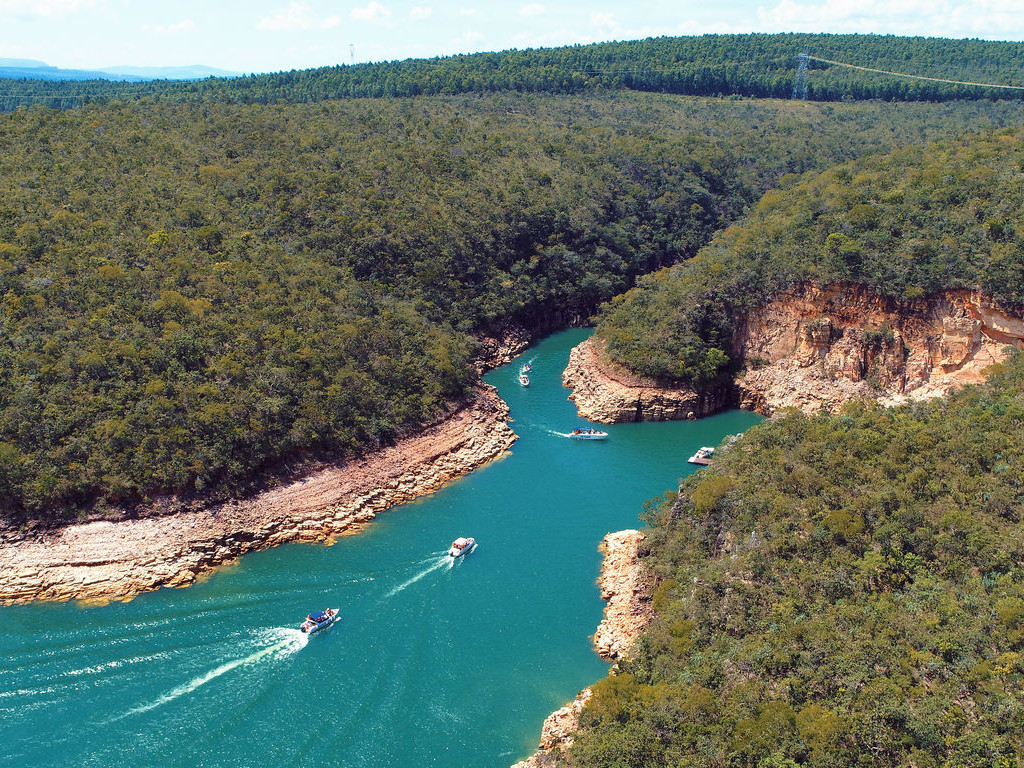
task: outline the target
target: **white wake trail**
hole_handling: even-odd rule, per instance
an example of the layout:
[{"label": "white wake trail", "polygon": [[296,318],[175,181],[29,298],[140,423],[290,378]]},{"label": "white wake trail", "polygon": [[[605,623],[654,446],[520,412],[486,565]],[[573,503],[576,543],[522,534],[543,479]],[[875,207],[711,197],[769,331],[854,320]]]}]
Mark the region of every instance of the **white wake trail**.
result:
[{"label": "white wake trail", "polygon": [[392,597],[436,570],[445,566],[448,561],[453,560],[446,553],[409,579],[393,589],[386,595],[388,598]]},{"label": "white wake trail", "polygon": [[298,630],[285,628],[277,628],[267,633],[272,643],[242,658],[231,660],[173,689],[152,702],[128,711],[124,716],[147,712],[193,692],[207,683],[243,665],[250,665],[268,657],[281,658],[292,654],[304,647],[310,636]]}]

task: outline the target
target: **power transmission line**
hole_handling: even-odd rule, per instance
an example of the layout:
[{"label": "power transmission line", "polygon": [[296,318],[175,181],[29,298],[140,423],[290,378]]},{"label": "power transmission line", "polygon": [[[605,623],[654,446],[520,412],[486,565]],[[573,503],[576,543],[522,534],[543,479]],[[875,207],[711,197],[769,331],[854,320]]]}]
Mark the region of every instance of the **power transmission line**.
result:
[{"label": "power transmission line", "polygon": [[997,88],[1020,90],[1024,90],[1024,86],[1019,86],[954,80],[901,73],[856,65],[808,55],[809,60],[865,71],[894,76],[927,81],[978,87]]},{"label": "power transmission line", "polygon": [[798,55],[798,66],[793,88],[792,99],[800,99],[806,101],[807,97],[807,71],[809,55],[809,51],[806,49]]}]

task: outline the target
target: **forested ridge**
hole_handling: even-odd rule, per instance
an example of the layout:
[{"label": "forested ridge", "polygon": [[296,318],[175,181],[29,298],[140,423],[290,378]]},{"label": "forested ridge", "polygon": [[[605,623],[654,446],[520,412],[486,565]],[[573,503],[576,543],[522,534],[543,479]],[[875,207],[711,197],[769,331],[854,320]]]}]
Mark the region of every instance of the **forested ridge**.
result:
[{"label": "forested ridge", "polygon": [[[793,93],[800,52],[844,63],[922,77],[1024,87],[1024,43],[869,35],[783,34],[746,34],[651,38],[643,40],[497,52],[332,67],[191,82],[114,83],[105,81],[53,82],[38,80],[0,80],[0,111],[36,103],[61,109],[95,101],[151,99],[181,102],[213,100],[244,103],[311,102],[339,98],[376,97],[407,97],[431,94],[518,92],[581,93],[597,89],[623,89],[704,96],[736,95],[754,97],[789,98]],[[1024,91],[972,86],[877,74],[811,60],[807,82],[807,99],[822,101],[877,99],[896,101],[945,101],[957,99],[1024,99]]]},{"label": "forested ridge", "polygon": [[659,581],[653,600],[657,618],[635,645],[636,656],[595,687],[567,762],[573,766],[631,768],[718,766],[722,768],[1016,766],[1024,759],[1024,529],[1021,524],[1024,473],[1024,359],[999,366],[987,385],[963,390],[947,399],[889,409],[850,404],[840,416],[789,414],[751,429],[738,443],[717,453],[714,466],[686,479],[679,490],[649,504],[642,518],[651,526],[640,556]]},{"label": "forested ridge", "polygon": [[790,287],[804,282],[864,284],[883,296],[909,300],[947,289],[978,289],[1010,308],[1024,306],[1024,130],[1010,128],[948,142],[902,148],[888,155],[866,157],[819,172],[782,178],[777,189],[768,191],[744,219],[721,232],[694,259],[642,279],[639,285],[602,309],[597,331],[613,358],[632,369],[657,378],[704,383],[734,371],[739,361],[730,359],[732,337],[737,318]]},{"label": "forested ridge", "polygon": [[64,112],[35,108],[0,117],[0,501],[5,519],[65,518],[98,505],[136,503],[152,496],[237,493],[285,463],[343,456],[374,447],[442,413],[474,381],[472,335],[497,333],[515,323],[539,330],[587,316],[643,273],[686,258],[787,173],[976,126],[1024,121],[1018,103],[812,105],[799,103],[704,100],[620,92],[593,98],[509,95],[327,102],[313,105],[114,104]]}]

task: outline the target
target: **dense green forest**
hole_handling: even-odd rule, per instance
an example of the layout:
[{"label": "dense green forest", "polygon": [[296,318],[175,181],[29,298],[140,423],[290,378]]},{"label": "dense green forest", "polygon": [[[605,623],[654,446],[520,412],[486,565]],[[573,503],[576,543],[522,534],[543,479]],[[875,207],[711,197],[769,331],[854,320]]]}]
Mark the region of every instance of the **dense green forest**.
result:
[{"label": "dense green forest", "polygon": [[808,280],[823,284],[843,282],[867,285],[883,295],[909,300],[944,289],[979,288],[1009,306],[1024,306],[1024,130],[1004,129],[991,134],[977,135],[950,142],[903,148],[888,155],[867,157],[823,171],[782,178],[778,188],[767,193],[743,220],[722,232],[692,260],[641,280],[639,285],[604,308],[597,328],[611,356],[632,369],[657,378],[707,382],[734,369],[729,350],[736,318],[786,288]]},{"label": "dense green forest", "polygon": [[8,521],[44,515],[72,516],[96,503],[131,503],[153,495],[238,492],[266,469],[368,449],[438,415],[474,381],[472,335],[493,334],[515,323],[537,331],[584,318],[644,273],[688,257],[786,174],[980,125],[1024,123],[1020,103],[880,104],[831,105],[696,99],[616,91],[597,98],[503,95],[326,102],[312,105],[146,104],[95,106],[63,112],[34,107],[0,117],[0,481],[0,507]]},{"label": "dense green forest", "polygon": [[1024,757],[1024,556],[1024,360],[1018,358],[1000,368],[988,384],[939,400],[889,410],[853,405],[837,416],[792,414],[761,424],[716,458],[714,467],[687,478],[676,493],[649,504],[643,517],[651,527],[641,556],[658,581],[654,602],[658,617],[636,644],[636,657],[594,688],[568,763],[589,768],[642,768],[696,766],[752,768],[871,766],[965,767],[1020,765]]},{"label": "dense green forest", "polygon": [[[822,59],[920,77],[1024,87],[1024,43],[865,35],[781,34],[750,34],[673,37],[539,49],[531,49],[334,67],[186,83],[158,82],[136,84],[101,81],[53,82],[38,80],[0,81],[0,111],[36,103],[62,109],[97,101],[150,98],[180,102],[215,100],[239,103],[311,102],[328,99],[364,97],[405,97],[433,94],[520,92],[579,93],[596,89],[625,89],[706,96],[737,95],[755,97],[789,98],[793,93],[800,52]],[[897,101],[1024,98],[1024,90],[970,86],[877,74],[811,59],[806,83],[807,99],[823,101],[874,99]]]}]

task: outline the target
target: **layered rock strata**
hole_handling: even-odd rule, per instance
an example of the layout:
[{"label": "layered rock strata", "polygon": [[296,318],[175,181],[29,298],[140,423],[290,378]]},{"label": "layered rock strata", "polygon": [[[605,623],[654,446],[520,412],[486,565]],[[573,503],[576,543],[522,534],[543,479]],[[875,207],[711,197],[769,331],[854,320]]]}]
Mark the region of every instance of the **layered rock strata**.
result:
[{"label": "layered rock strata", "polygon": [[568,364],[563,374],[563,384],[572,390],[569,399],[574,401],[581,417],[597,422],[606,423],[692,419],[709,415],[725,406],[730,393],[729,388],[721,387],[705,392],[698,392],[687,386],[670,387],[636,376],[623,367],[611,362],[605,354],[600,339],[592,337],[571,350]]},{"label": "layered rock strata", "polygon": [[598,654],[606,660],[617,661],[627,656],[633,641],[652,619],[652,579],[639,561],[638,548],[645,535],[637,530],[625,530],[606,535],[601,545],[604,556],[599,583],[602,597],[606,602],[603,618],[593,638]]},{"label": "layered rock strata", "polygon": [[[607,601],[603,618],[593,639],[598,653],[605,659],[615,661],[624,658],[633,642],[652,619],[652,581],[638,559],[638,547],[644,535],[635,529],[606,534],[601,546],[604,557],[599,584],[602,598]],[[538,751],[528,759],[515,764],[512,768],[548,768],[557,764],[559,755],[570,747],[578,727],[580,714],[592,692],[586,687],[573,701],[548,716],[544,722]]]},{"label": "layered rock strata", "polygon": [[769,415],[782,408],[795,407],[806,412],[835,411],[851,399],[869,399],[890,407],[908,400],[942,396],[955,387],[983,381],[986,368],[1005,359],[1024,339],[1024,320],[998,307],[977,291],[947,291],[907,302],[883,297],[864,287],[843,285],[820,287],[805,285],[782,295],[745,318],[737,330],[734,353],[745,361],[748,369],[737,379],[740,405]]},{"label": "layered rock strata", "polygon": [[477,369],[479,374],[510,362],[527,348],[534,337],[528,330],[520,326],[513,326],[504,330],[499,337],[481,336],[476,339],[479,346],[477,361]]},{"label": "layered rock strata", "polygon": [[911,400],[942,396],[957,387],[982,381],[988,367],[1003,360],[1024,342],[1024,319],[975,291],[948,291],[913,300],[889,299],[861,286],[845,285],[816,286],[807,284],[786,292],[738,321],[730,355],[745,365],[733,391],[721,386],[701,393],[686,387],[666,387],[639,379],[605,358],[599,339],[591,339],[574,349],[563,377],[582,417],[607,423],[647,420],[698,418],[732,403],[767,415],[792,406],[806,412],[835,411],[851,400],[866,399],[890,406]]},{"label": "layered rock strata", "polygon": [[508,409],[492,387],[480,386],[465,405],[443,421],[364,458],[333,465],[295,481],[248,498],[167,516],[78,524],[30,536],[7,530],[0,538],[0,603],[75,599],[102,600],[127,598],[152,589],[187,585],[205,573],[246,553],[292,541],[317,542],[357,530],[386,508],[430,492],[504,453],[517,438],[507,423]]}]

